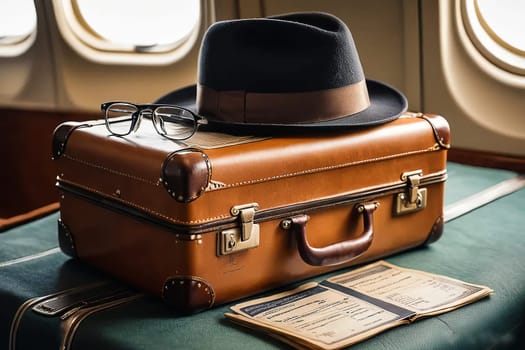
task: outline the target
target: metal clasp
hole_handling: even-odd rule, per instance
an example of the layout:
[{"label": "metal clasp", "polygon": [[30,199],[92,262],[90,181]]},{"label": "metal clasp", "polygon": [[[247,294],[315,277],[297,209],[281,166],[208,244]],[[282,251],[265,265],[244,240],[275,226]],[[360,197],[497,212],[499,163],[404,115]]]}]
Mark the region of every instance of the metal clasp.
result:
[{"label": "metal clasp", "polygon": [[395,206],[395,214],[400,215],[405,214],[423,209],[426,207],[427,199],[427,188],[420,188],[420,183],[422,175],[422,170],[413,171],[402,173],[400,177],[402,181],[407,182],[407,191],[404,193],[400,193],[396,195]]},{"label": "metal clasp", "polygon": [[231,215],[239,217],[239,227],[226,230],[219,232],[217,243],[217,255],[227,255],[239,251],[259,246],[259,224],[255,224],[254,221],[255,212],[258,208],[258,203],[249,203],[251,204],[240,205],[232,207],[230,211]]},{"label": "metal clasp", "polygon": [[252,203],[243,205],[233,206],[230,210],[231,215],[240,217],[241,230],[242,242],[250,239],[252,231],[254,230],[254,223],[253,223],[255,212],[258,208],[258,203]]}]

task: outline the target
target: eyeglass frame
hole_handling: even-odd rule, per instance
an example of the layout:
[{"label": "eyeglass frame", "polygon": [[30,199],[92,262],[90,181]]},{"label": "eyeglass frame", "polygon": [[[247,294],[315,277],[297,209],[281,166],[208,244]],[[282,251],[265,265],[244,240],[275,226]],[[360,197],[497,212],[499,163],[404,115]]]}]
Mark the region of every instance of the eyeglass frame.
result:
[{"label": "eyeglass frame", "polygon": [[[187,108],[172,104],[137,104],[126,101],[111,101],[109,102],[105,102],[101,104],[101,109],[104,114],[106,128],[112,135],[119,136],[127,136],[132,132],[136,132],[140,125],[144,112],[149,111],[151,116],[153,116],[159,107],[168,107],[177,108],[189,113],[194,118],[194,127],[191,133],[187,136],[183,138],[179,138],[171,137],[160,132],[157,127],[155,121],[151,118],[154,127],[157,133],[162,136],[173,141],[183,141],[192,137],[197,131],[200,125],[207,125],[209,120],[193,112]],[[112,131],[109,125],[110,123],[108,116],[108,110],[110,106],[116,104],[126,104],[137,108],[137,111],[131,114],[131,125],[129,131],[124,134],[119,134]]]}]

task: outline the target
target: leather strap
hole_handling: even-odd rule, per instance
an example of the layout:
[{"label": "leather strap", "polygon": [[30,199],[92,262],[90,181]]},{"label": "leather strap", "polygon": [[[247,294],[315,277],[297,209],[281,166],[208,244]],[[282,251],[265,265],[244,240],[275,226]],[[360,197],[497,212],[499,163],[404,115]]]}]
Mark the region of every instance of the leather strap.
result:
[{"label": "leather strap", "polygon": [[50,317],[55,316],[60,317],[61,323],[60,330],[61,340],[60,349],[69,349],[81,321],[93,313],[101,311],[142,298],[144,295],[126,287],[110,282],[97,282],[95,283],[72,288],[44,296],[29,299],[19,307],[11,323],[9,338],[9,345],[8,349],[12,350],[16,349],[16,343],[19,327],[22,319],[26,311],[30,308],[37,313]]},{"label": "leather strap", "polygon": [[118,296],[124,293],[129,293],[129,289],[116,283],[108,282],[103,282],[81,287],[47,298],[33,306],[32,310],[40,314],[47,316],[62,316],[70,311],[81,307],[85,307],[90,305],[99,303],[115,296]]},{"label": "leather strap", "polygon": [[264,93],[241,91],[220,91],[198,84],[196,101],[198,113],[218,120],[239,123],[267,123],[271,124],[294,123],[305,123],[332,120],[354,114],[364,110],[370,106],[369,98],[365,79],[357,83],[338,88],[304,92],[280,93]]},{"label": "leather strap", "polygon": [[108,298],[99,304],[77,309],[75,313],[71,314],[68,318],[64,319],[61,325],[61,342],[59,349],[67,350],[71,349],[74,338],[82,321],[91,315],[95,313],[116,307],[121,305],[130,303],[145,296],[142,294],[129,291],[128,292]]}]

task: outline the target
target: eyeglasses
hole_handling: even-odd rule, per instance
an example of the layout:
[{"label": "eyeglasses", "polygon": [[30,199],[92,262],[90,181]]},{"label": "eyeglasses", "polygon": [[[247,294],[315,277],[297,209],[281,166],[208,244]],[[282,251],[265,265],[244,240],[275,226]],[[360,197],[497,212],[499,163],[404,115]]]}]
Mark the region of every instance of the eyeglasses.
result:
[{"label": "eyeglasses", "polygon": [[143,104],[139,105],[127,102],[107,102],[100,105],[105,117],[105,123],[108,130],[111,134],[118,136],[124,136],[137,131],[143,116],[150,117],[156,130],[161,135],[171,140],[178,141],[185,140],[194,135],[200,125],[207,124],[207,120],[180,106],[163,104]]}]

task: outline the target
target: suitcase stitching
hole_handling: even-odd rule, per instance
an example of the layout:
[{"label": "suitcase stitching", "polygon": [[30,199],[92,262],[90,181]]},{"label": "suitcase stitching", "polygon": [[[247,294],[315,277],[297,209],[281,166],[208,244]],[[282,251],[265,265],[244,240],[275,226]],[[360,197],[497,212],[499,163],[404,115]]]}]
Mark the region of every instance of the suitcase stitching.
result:
[{"label": "suitcase stitching", "polygon": [[148,184],[156,186],[159,186],[161,180],[157,180],[156,182],[151,181],[151,180],[140,177],[113,169],[94,163],[93,163],[64,154],[64,158],[66,158],[88,166],[96,168],[112,173],[130,178],[136,180],[147,183]]},{"label": "suitcase stitching", "polygon": [[220,188],[211,188],[210,191],[217,190],[217,189],[234,187],[251,184],[269,181],[284,178],[297,176],[306,174],[310,174],[329,170],[333,170],[351,166],[365,164],[377,161],[392,159],[399,157],[434,151],[441,149],[437,143],[434,146],[424,149],[400,153],[397,154],[379,157],[362,160],[335,165],[324,167],[309,169],[297,172],[289,173],[263,178],[257,179],[238,182],[231,184],[225,184],[225,186]]},{"label": "suitcase stitching", "polygon": [[[288,173],[262,178],[251,180],[242,181],[230,184],[225,184],[221,182],[222,187],[205,189],[210,191],[224,188],[228,188],[251,184],[274,180],[284,178],[319,172],[347,167],[355,165],[359,165],[373,162],[411,155],[439,150],[440,146],[436,143],[431,147],[424,149],[394,154],[385,156],[350,162],[324,167],[309,169],[297,172]],[[160,179],[155,182],[123,172],[108,168],[101,165],[89,162],[64,154],[64,157],[82,164],[104,170],[108,172],[127,177],[159,187]]]},{"label": "suitcase stitching", "polygon": [[122,199],[117,199],[109,196],[105,193],[97,189],[87,186],[82,185],[72,181],[67,180],[66,182],[77,187],[97,194],[103,197],[120,202],[139,209],[162,218],[169,220],[177,224],[197,224],[220,219],[229,218],[229,215],[221,215],[214,217],[201,219],[197,220],[185,221],[169,216],[151,209],[129,201]]}]

